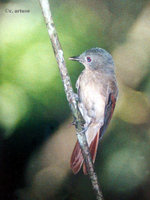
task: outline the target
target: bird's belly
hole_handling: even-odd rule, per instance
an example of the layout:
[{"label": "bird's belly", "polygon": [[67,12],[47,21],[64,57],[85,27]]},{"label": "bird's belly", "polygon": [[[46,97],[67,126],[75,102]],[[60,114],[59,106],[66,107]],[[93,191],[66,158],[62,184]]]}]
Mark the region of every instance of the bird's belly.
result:
[{"label": "bird's belly", "polygon": [[87,122],[87,118],[89,121],[89,118],[95,121],[96,122],[100,122],[101,120],[103,124],[104,113],[105,107],[105,98],[102,94],[100,86],[98,86],[90,84],[87,84],[80,88],[80,92],[79,96],[80,100],[79,107],[80,110],[83,115],[84,118]]}]

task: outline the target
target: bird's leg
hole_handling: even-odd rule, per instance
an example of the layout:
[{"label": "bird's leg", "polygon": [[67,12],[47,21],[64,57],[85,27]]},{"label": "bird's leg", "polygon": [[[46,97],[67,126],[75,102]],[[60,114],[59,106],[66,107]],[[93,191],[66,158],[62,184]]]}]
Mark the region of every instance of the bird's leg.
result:
[{"label": "bird's leg", "polygon": [[76,101],[78,102],[79,101],[79,97],[77,93],[72,94],[74,95]]},{"label": "bird's leg", "polygon": [[88,128],[88,126],[84,127],[79,133],[80,134],[82,134],[86,132]]},{"label": "bird's leg", "polygon": [[72,125],[76,125],[76,122],[75,117],[72,122]]},{"label": "bird's leg", "polygon": [[92,122],[91,120],[89,123],[85,123],[83,128],[82,131],[80,131],[81,134],[86,132],[87,131],[89,127]]}]

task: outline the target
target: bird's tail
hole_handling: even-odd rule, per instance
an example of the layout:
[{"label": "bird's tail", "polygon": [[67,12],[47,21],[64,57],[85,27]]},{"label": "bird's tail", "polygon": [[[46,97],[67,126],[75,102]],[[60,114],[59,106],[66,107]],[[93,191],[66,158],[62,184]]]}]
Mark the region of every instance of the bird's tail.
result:
[{"label": "bird's tail", "polygon": [[79,141],[77,141],[73,151],[72,154],[70,162],[70,166],[74,174],[77,174],[81,168],[81,167],[83,163],[83,158],[79,143],[77,142]]},{"label": "bird's tail", "polygon": [[[87,174],[86,166],[85,165],[81,150],[80,146],[78,142],[79,141],[77,141],[73,151],[72,154],[70,162],[70,166],[74,174],[77,174],[78,173],[82,166],[83,163],[83,170],[84,174]],[[90,145],[90,149],[91,157],[93,161],[94,164],[95,161],[97,150],[99,140],[99,136],[100,132],[99,130],[98,132],[94,138]]]}]

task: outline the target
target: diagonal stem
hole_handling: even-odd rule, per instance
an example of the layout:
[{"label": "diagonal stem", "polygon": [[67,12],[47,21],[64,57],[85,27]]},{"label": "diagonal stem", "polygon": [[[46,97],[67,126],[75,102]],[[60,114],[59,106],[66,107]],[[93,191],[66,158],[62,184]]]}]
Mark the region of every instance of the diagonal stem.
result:
[{"label": "diagonal stem", "polygon": [[70,77],[69,77],[64,58],[63,53],[58,37],[53,20],[50,8],[50,5],[48,0],[39,0],[43,14],[47,28],[50,39],[53,47],[54,53],[56,58],[63,83],[66,96],[72,112],[75,122],[76,129],[78,141],[80,145],[84,159],[87,171],[92,184],[93,189],[95,192],[97,200],[103,200],[103,196],[99,185],[96,173],[95,173],[93,164],[89,150],[84,130],[84,121],[78,107],[76,100],[71,83]]}]

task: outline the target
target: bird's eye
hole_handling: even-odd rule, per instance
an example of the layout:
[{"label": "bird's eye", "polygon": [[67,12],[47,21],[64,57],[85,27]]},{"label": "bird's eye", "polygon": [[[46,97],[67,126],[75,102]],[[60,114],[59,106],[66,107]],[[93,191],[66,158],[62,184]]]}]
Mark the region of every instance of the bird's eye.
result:
[{"label": "bird's eye", "polygon": [[91,58],[89,57],[87,57],[87,61],[90,62],[91,62]]}]

